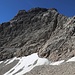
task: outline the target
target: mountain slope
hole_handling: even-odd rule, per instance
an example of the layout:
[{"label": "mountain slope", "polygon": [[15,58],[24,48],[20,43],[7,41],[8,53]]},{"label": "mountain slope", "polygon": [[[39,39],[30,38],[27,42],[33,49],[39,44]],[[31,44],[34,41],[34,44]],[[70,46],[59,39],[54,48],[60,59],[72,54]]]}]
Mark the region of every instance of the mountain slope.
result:
[{"label": "mountain slope", "polygon": [[75,17],[71,18],[69,18],[59,13],[58,12],[55,8],[48,9],[44,8],[33,8],[28,11],[22,10],[20,10],[16,16],[11,20],[9,22],[3,23],[0,25],[0,60],[4,60],[10,58],[12,58],[16,56],[19,57],[23,56],[27,56],[33,53],[39,52],[38,53],[39,57],[45,57],[49,59],[50,60],[54,61],[58,60],[65,59],[69,58],[75,55],[74,48],[75,50],[75,45],[74,41],[75,37],[74,35],[75,29],[75,22],[74,24]]},{"label": "mountain slope", "polygon": [[75,62],[71,62],[73,63],[65,63],[61,65],[57,66],[53,66],[45,65],[36,67],[31,71],[24,75],[75,75]]},{"label": "mountain slope", "polygon": [[75,73],[75,57],[73,57],[70,59],[66,61],[64,60],[59,61],[55,62],[52,62],[45,58],[39,58],[37,54],[38,53],[35,53],[30,55],[25,57],[26,56],[22,57],[18,57],[20,58],[15,57],[12,59],[8,59],[4,61],[0,61],[0,75],[42,75],[40,74],[47,75],[59,75],[57,74],[61,75],[65,75],[63,74],[68,75],[74,75]]}]

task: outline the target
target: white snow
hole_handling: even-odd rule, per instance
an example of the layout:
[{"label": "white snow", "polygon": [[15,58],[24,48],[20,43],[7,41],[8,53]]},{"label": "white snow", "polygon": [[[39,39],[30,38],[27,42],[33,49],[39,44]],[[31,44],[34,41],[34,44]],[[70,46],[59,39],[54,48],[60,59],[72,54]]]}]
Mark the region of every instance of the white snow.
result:
[{"label": "white snow", "polygon": [[75,62],[75,57],[73,57],[67,61],[65,62]]},{"label": "white snow", "polygon": [[7,61],[10,61],[10,59],[9,59],[4,62],[5,64],[9,62]]},{"label": "white snow", "polygon": [[50,15],[48,14],[50,13],[47,13],[43,14],[43,17]]},{"label": "white snow", "polygon": [[2,62],[4,61],[0,61],[0,65]]},{"label": "white snow", "polygon": [[[20,60],[18,62],[14,67],[4,74],[5,75],[22,75],[28,72],[34,68],[34,67],[42,65],[59,65],[63,63],[64,62],[66,61],[64,60],[54,62],[50,62],[48,59],[44,58],[39,58],[37,54],[38,53],[33,53],[35,54],[32,54],[26,57],[25,56],[23,57],[18,58],[16,57],[12,59],[9,60],[7,64],[6,62],[6,65],[11,63],[15,61],[13,60]],[[67,61],[65,62],[70,62],[75,61],[75,57],[73,57]],[[2,63],[1,61],[0,63]]]},{"label": "white snow", "polygon": [[62,61],[53,62],[49,65],[59,65],[64,62],[64,60],[60,60]]},{"label": "white snow", "polygon": [[[40,58],[38,57],[37,53],[35,53],[26,57],[19,58],[19,61],[16,66],[13,67],[12,69],[9,70],[8,72],[6,72],[4,75],[12,75],[15,74],[15,75],[22,75],[34,68],[35,66],[44,65],[45,64],[45,65],[48,65],[50,62],[46,58]],[[12,61],[13,62],[13,60],[18,59],[18,58],[14,58]],[[10,63],[11,63],[11,62]],[[13,71],[12,70],[13,70]],[[20,71],[21,70],[21,71]],[[12,71],[12,72],[11,72]]]},{"label": "white snow", "polygon": [[44,58],[38,58],[38,62],[37,62],[36,66],[41,65],[45,65],[43,64],[48,65],[50,64],[50,61],[48,59]]}]

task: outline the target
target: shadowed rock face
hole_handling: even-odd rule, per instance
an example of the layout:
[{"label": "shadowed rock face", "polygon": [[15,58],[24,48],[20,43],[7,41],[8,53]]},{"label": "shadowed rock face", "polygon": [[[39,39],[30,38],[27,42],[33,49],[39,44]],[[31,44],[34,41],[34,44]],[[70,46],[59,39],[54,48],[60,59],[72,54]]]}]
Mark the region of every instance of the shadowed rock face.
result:
[{"label": "shadowed rock face", "polygon": [[74,52],[75,43],[74,42],[75,36],[74,38],[75,28],[74,18],[69,19],[69,18],[63,15],[58,13],[58,11],[54,8],[49,9],[43,8],[41,8],[37,7],[39,8],[35,8],[28,10],[30,11],[20,10],[18,13],[13,19],[8,22],[4,23],[3,22],[0,26],[0,60],[4,60],[8,58],[11,58],[15,56],[24,56],[24,55],[26,56],[36,52],[38,52],[38,55],[41,57],[45,57],[49,59],[54,61],[57,60],[63,59],[65,58],[74,56],[75,53]]}]

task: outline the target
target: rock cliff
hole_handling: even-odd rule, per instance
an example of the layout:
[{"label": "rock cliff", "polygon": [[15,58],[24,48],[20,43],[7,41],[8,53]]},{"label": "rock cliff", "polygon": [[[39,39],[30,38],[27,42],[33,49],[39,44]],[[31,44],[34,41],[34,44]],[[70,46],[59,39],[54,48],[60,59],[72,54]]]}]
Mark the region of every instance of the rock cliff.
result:
[{"label": "rock cliff", "polygon": [[33,8],[27,11],[23,10],[20,10],[15,17],[8,22],[7,22],[0,24],[0,60],[3,60],[14,57],[15,56],[19,57],[24,56],[30,55],[30,54],[38,52],[39,57],[45,57],[49,59],[50,60],[54,61],[63,59],[67,60],[66,59],[71,57],[75,55],[75,50],[74,52],[75,48],[75,17],[70,18],[63,15],[58,12],[57,9],[53,8],[48,9],[44,8],[42,8],[36,7],[38,8]]}]

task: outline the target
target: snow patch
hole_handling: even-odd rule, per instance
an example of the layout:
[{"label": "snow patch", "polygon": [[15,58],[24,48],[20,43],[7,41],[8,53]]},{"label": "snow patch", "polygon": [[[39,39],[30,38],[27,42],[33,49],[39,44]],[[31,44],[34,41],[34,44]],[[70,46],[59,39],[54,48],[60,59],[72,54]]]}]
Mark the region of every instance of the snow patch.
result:
[{"label": "snow patch", "polygon": [[[50,62],[48,59],[44,58],[39,58],[37,54],[38,53],[33,53],[35,54],[32,54],[28,56],[24,57],[26,56],[22,57],[16,58],[18,57],[16,57],[12,59],[9,59],[5,62],[7,62],[6,65],[14,62],[14,60],[20,60],[18,62],[14,67],[4,74],[5,75],[22,75],[32,70],[34,67],[42,65],[59,65],[65,62],[66,61],[64,60],[54,62]],[[75,63],[75,57],[73,57],[67,61],[66,62],[73,62],[74,61]],[[1,64],[3,61],[0,61]],[[8,62],[8,60],[9,60],[9,61]]]},{"label": "snow patch", "polygon": [[45,65],[43,64],[48,65],[50,64],[50,61],[48,59],[44,58],[38,58],[38,62],[37,62],[36,66],[41,65]]},{"label": "snow patch", "polygon": [[0,65],[2,62],[4,61],[0,61]]},{"label": "snow patch", "polygon": [[4,62],[5,64],[9,62],[7,61],[10,61],[10,59],[9,59]]},{"label": "snow patch", "polygon": [[38,53],[33,53],[35,54],[32,54],[26,57],[18,58],[14,57],[16,58],[13,58],[13,60],[11,60],[8,64],[12,62],[13,62],[13,61],[18,59],[19,61],[14,67],[4,74],[5,75],[22,75],[28,72],[34,68],[35,66],[44,65],[48,65],[50,62],[45,58],[39,58],[37,54]]},{"label": "snow patch", "polygon": [[59,65],[64,62],[64,60],[60,60],[62,61],[53,62],[49,65]]},{"label": "snow patch", "polygon": [[43,14],[43,17],[50,15],[48,14],[50,13],[47,13]]},{"label": "snow patch", "polygon": [[75,57],[73,57],[67,61],[65,62],[75,62]]},{"label": "snow patch", "polygon": [[[34,67],[42,65],[59,65],[65,62],[66,61],[64,60],[54,62],[50,62],[48,59],[44,58],[39,58],[37,54],[38,53],[33,53],[35,54],[32,54],[28,56],[24,57],[26,56],[22,57],[16,58],[18,57],[16,57],[12,59],[9,59],[9,62],[7,59],[6,63],[7,61],[6,65],[11,63],[15,61],[13,60],[20,60],[18,62],[14,67],[4,74],[5,75],[22,75],[32,70]],[[75,62],[75,57],[73,57],[67,61],[66,62]],[[0,61],[1,64],[3,61]]]}]

